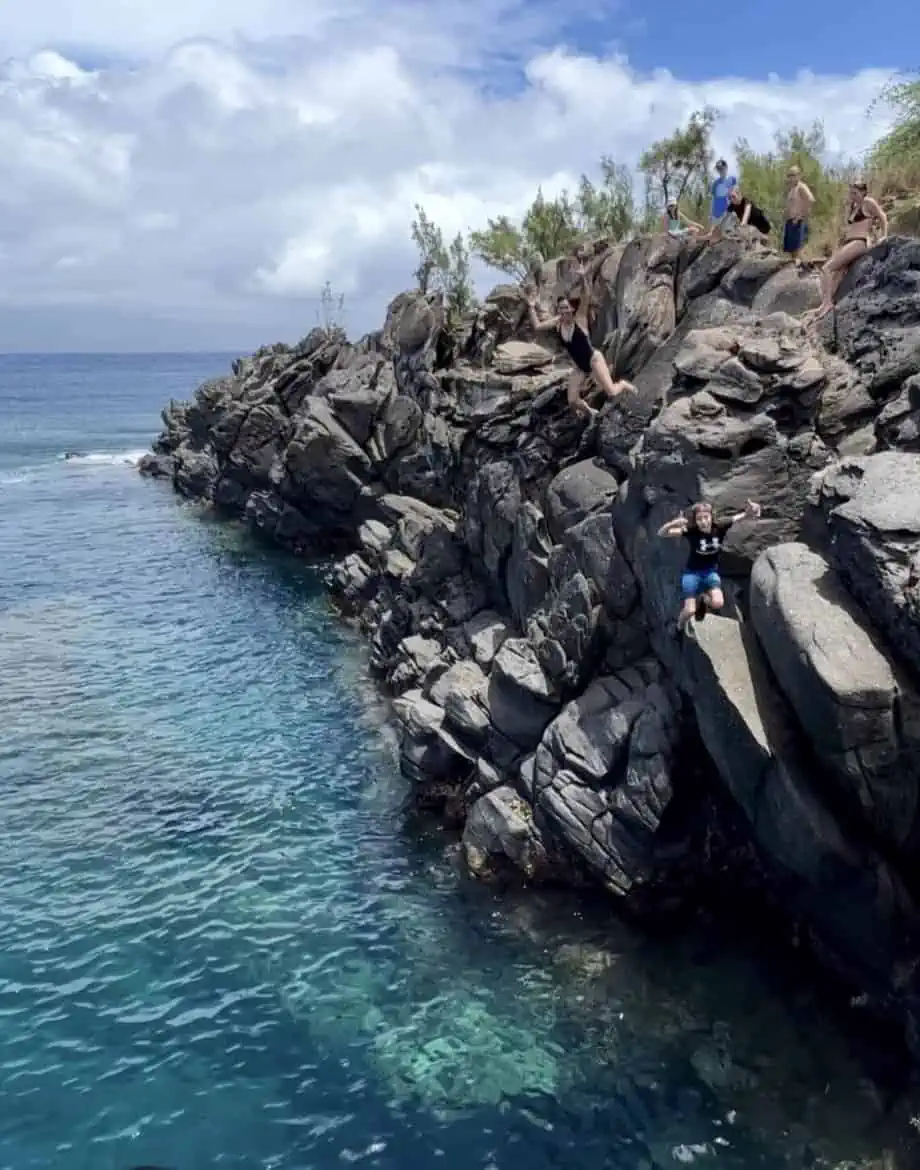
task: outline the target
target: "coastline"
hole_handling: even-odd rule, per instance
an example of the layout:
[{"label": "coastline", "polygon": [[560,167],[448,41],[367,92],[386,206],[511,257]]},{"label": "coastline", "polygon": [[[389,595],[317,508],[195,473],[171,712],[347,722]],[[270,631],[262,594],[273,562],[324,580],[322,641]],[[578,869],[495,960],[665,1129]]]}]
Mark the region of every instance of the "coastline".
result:
[{"label": "coastline", "polygon": [[[801,943],[870,1011],[896,1023],[915,1057],[920,1055],[916,863],[920,751],[913,720],[920,626],[890,590],[891,567],[920,554],[920,450],[914,437],[920,361],[909,339],[920,324],[920,294],[904,296],[904,273],[920,274],[920,241],[895,239],[877,247],[848,275],[836,313],[809,339],[796,318],[815,301],[814,278],[791,271],[754,239],[728,240],[712,248],[654,237],[597,249],[590,269],[600,310],[593,340],[639,393],[610,404],[588,430],[565,409],[565,363],[531,335],[517,290],[500,285],[459,333],[450,331],[438,303],[408,292],[393,300],[383,330],[351,346],[340,334],[316,330],[297,347],[266,347],[164,414],[165,429],[142,468],[297,554],[338,553],[328,584],[338,605],[355,617],[370,641],[373,673],[393,698],[404,770],[420,804],[460,829],[467,866],[482,879],[600,886],[626,914],[656,915],[691,903],[702,886],[728,889],[744,872]],[[671,635],[679,564],[652,535],[662,521],[702,494],[733,510],[752,497],[765,502],[764,522],[739,526],[728,544],[728,616],[707,618],[684,645]],[[567,265],[554,261],[543,271],[546,298],[568,285]],[[710,777],[711,793],[693,786],[693,776]]]}]

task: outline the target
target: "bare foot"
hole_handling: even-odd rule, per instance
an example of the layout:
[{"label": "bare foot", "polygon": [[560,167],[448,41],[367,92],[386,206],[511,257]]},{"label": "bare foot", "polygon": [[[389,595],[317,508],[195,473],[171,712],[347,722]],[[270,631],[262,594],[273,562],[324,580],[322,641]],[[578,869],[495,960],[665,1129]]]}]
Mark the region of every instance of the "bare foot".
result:
[{"label": "bare foot", "polygon": [[628,392],[637,393],[636,387],[630,382],[624,379],[620,379],[615,383],[613,388],[614,392],[611,398],[619,396],[620,393]]}]

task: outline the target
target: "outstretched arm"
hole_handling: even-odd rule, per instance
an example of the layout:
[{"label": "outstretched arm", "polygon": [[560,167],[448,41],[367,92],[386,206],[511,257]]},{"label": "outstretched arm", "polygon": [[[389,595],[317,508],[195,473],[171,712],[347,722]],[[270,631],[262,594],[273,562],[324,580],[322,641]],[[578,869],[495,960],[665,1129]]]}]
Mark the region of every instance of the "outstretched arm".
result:
[{"label": "outstretched arm", "polygon": [[760,505],[754,501],[748,500],[744,511],[731,515],[723,522],[728,526],[746,519],[760,519],[762,509]]},{"label": "outstretched arm", "polygon": [[888,222],[887,215],[878,203],[870,197],[864,200],[864,206],[868,205],[869,212],[879,227],[879,234],[878,239],[883,240],[887,238],[888,230]]},{"label": "outstretched arm", "polygon": [[679,219],[690,227],[700,229],[698,230],[703,230],[701,225],[688,218],[682,211],[678,210]]},{"label": "outstretched arm", "polygon": [[578,309],[575,315],[575,320],[585,332],[589,332],[589,316],[591,301],[591,288],[584,265],[582,262],[576,271],[578,294]]},{"label": "outstretched arm", "polygon": [[741,225],[748,225],[753,205],[750,201],[748,201],[743,212],[741,220]]},{"label": "outstretched arm", "polygon": [[540,319],[537,313],[535,301],[531,299],[527,301],[528,307],[528,313],[531,326],[535,332],[547,332],[556,328],[558,323],[558,318],[554,316],[544,320]]},{"label": "outstretched arm", "polygon": [[671,538],[684,535],[687,531],[688,523],[685,516],[680,516],[667,522],[659,528],[657,535],[664,538]]}]

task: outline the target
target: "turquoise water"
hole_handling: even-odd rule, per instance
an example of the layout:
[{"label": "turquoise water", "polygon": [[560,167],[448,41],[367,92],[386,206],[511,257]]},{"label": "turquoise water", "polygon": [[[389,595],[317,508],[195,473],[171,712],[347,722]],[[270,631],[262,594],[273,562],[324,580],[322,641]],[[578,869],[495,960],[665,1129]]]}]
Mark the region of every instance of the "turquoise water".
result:
[{"label": "turquoise water", "polygon": [[410,824],[383,712],[365,677],[363,645],[332,617],[312,571],[259,548],[136,474],[129,462],[155,436],[161,405],[228,366],[226,358],[19,358],[0,362],[0,1170],[124,1170],[146,1162],[182,1170],[317,1170],[356,1163],[395,1170],[475,1170],[800,1166],[803,1148],[828,1161],[877,1153],[883,1134],[860,1068],[806,990],[744,956],[694,937],[663,943],[630,934],[603,904],[588,908],[562,896],[500,896],[462,879],[447,835]]}]

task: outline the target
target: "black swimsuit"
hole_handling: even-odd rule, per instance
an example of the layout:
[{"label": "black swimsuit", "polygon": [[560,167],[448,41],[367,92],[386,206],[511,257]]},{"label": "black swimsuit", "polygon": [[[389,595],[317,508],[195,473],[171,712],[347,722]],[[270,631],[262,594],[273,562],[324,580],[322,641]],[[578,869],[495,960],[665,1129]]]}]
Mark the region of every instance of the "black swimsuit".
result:
[{"label": "black swimsuit", "polygon": [[594,350],[589,338],[576,321],[573,325],[572,337],[567,341],[563,336],[560,328],[559,332],[560,340],[575,364],[584,373],[589,375],[592,371],[591,361]]},{"label": "black swimsuit", "polygon": [[[847,226],[866,221],[869,218],[862,209],[851,208],[847,220]],[[863,242],[868,250],[869,244],[869,240],[867,236],[856,236],[851,239],[845,241],[846,243],[855,242]]]}]

